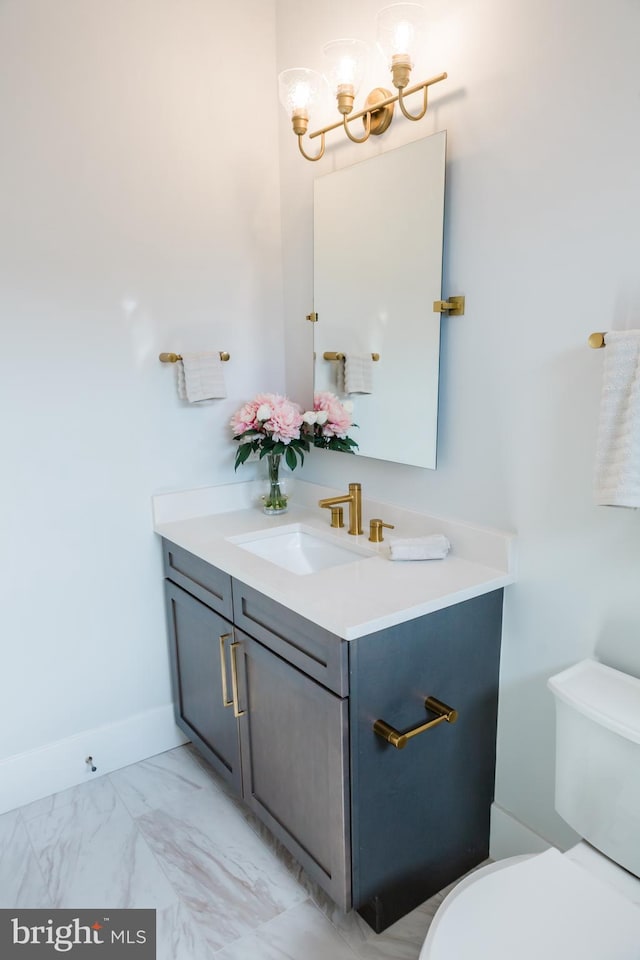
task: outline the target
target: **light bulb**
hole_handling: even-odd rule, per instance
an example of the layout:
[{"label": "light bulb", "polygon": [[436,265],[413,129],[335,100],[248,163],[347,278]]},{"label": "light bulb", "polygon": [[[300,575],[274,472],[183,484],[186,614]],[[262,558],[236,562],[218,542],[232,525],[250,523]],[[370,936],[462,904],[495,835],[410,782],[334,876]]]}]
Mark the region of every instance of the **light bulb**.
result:
[{"label": "light bulb", "polygon": [[420,4],[412,3],[394,3],[382,9],[377,15],[377,42],[380,50],[390,64],[396,59],[401,57],[411,64],[417,43],[419,42],[424,20],[424,9]]},{"label": "light bulb", "polygon": [[323,81],[321,75],[314,71],[306,68],[291,68],[281,72],[278,79],[279,85],[279,99],[290,117],[303,111],[308,113],[309,109],[320,97]]},{"label": "light bulb", "polygon": [[323,51],[329,62],[327,73],[327,80],[332,93],[337,94],[339,87],[347,85],[353,88],[354,96],[357,92],[364,76],[368,52],[366,44],[361,41],[353,39],[340,39],[329,42],[324,46]]},{"label": "light bulb", "polygon": [[408,84],[416,47],[421,37],[425,9],[417,3],[394,3],[382,9],[377,16],[377,42],[380,50],[387,60],[392,72],[394,85],[400,90],[404,89]]},{"label": "light bulb", "polygon": [[367,57],[367,47],[362,41],[351,39],[340,39],[329,42],[324,46],[323,51],[329,62],[327,74],[327,79],[330,89],[337,99],[338,109],[343,115],[347,115],[352,111],[355,96],[363,79]]}]

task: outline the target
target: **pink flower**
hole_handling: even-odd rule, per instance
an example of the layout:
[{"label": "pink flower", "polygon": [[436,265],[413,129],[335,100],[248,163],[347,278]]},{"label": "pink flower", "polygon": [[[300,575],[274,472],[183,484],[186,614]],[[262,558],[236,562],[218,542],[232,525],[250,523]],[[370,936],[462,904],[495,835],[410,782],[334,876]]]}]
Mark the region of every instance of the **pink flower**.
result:
[{"label": "pink flower", "polygon": [[278,441],[288,444],[291,440],[300,438],[300,428],[302,424],[302,417],[299,406],[282,396],[274,394],[259,394],[251,401],[244,404],[232,417],[230,423],[234,436],[239,437],[248,430],[255,430]]},{"label": "pink flower", "polygon": [[322,427],[322,435],[326,437],[334,437],[345,438],[349,429],[352,425],[352,419],[350,411],[344,406],[332,392],[320,392],[314,395],[314,410],[327,413],[326,421]]},{"label": "pink flower", "polygon": [[263,425],[265,430],[272,434],[274,440],[287,444],[293,439],[299,439],[303,418],[299,406],[284,397],[273,395],[270,402],[271,410],[271,416]]}]

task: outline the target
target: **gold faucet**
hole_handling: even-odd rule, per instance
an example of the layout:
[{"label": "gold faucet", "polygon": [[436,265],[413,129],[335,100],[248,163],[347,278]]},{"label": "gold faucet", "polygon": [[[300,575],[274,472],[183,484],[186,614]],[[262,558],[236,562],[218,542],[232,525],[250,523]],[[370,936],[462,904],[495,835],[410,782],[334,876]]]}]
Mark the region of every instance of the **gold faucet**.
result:
[{"label": "gold faucet", "polygon": [[349,483],[349,493],[319,500],[318,503],[320,507],[327,508],[333,507],[339,504],[349,503],[349,524],[348,533],[354,535],[359,535],[363,533],[362,524],[361,483]]}]

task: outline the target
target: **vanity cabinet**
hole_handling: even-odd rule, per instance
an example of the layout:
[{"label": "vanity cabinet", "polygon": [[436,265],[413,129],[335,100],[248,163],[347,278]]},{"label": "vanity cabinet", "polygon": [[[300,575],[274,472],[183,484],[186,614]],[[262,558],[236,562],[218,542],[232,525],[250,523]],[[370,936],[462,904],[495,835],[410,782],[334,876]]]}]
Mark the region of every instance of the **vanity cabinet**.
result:
[{"label": "vanity cabinet", "polygon": [[[347,642],[165,540],[164,563],[176,720],[195,745],[342,910],[356,908],[376,931],[381,931],[488,856],[490,806],[493,798],[502,590],[497,590]],[[372,730],[377,718],[403,732],[431,718],[424,701],[431,695],[458,710],[457,723],[444,722],[411,739],[404,749],[396,749]]]}]

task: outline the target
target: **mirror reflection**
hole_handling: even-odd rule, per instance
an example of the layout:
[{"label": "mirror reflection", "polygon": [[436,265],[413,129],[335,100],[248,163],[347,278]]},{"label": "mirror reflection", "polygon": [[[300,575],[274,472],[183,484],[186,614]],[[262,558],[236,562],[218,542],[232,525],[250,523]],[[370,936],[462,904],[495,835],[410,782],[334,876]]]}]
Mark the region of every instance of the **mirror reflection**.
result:
[{"label": "mirror reflection", "polygon": [[436,466],[440,315],[433,312],[433,301],[441,299],[442,253],[446,139],[444,131],[319,178],[314,182],[314,307],[319,319],[314,326],[314,387],[316,391],[329,390],[353,402],[359,455],[429,468]]}]

